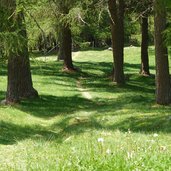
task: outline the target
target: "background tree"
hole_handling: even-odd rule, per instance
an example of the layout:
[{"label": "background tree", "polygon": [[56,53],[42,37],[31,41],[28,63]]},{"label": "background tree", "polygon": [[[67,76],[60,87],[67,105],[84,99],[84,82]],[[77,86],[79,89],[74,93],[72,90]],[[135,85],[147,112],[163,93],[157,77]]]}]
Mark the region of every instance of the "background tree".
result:
[{"label": "background tree", "polygon": [[141,65],[140,74],[143,75],[148,76],[150,75],[149,64],[148,46],[149,42],[149,17],[151,13],[152,7],[152,1],[150,0],[146,0],[138,4],[140,5],[139,9],[141,14],[140,13],[141,17],[141,38],[142,36],[141,41]]},{"label": "background tree", "polygon": [[140,74],[143,75],[147,76],[150,75],[149,66],[148,46],[149,42],[149,16],[151,15],[152,7],[152,0],[148,0],[140,1],[138,2],[134,0],[131,0],[127,2],[127,6],[129,13],[134,13],[136,16],[136,20],[140,20],[141,30],[141,63]]},{"label": "background tree", "polygon": [[78,2],[80,1],[76,0],[68,1],[66,0],[55,0],[57,1],[53,1],[52,8],[55,7],[55,12],[54,13],[56,17],[57,20],[58,18],[58,29],[60,33],[59,42],[59,57],[60,59],[64,59],[64,69],[67,70],[75,70],[72,60],[72,38],[71,25],[73,18],[72,13],[72,9],[76,7]]},{"label": "background tree", "polygon": [[147,40],[149,40],[148,29],[148,16],[146,13],[146,15],[141,17],[141,29],[142,35],[141,33],[142,37],[141,35],[142,38],[141,43],[141,65],[140,74],[143,75],[148,76],[150,75],[149,64],[148,46],[149,41]]},{"label": "background tree", "polygon": [[112,38],[113,56],[114,61],[114,65],[113,80],[118,84],[123,84],[125,81],[123,65],[124,63],[124,0],[109,0],[108,2],[109,10],[111,18],[111,22]]}]

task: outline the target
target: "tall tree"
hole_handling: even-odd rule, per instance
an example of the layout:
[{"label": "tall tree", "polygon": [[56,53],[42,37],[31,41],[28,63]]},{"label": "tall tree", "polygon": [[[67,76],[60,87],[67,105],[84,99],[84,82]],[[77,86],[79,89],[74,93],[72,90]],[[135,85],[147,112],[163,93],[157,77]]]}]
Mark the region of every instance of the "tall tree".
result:
[{"label": "tall tree", "polygon": [[72,56],[72,36],[71,27],[72,15],[70,15],[70,11],[75,7],[78,1],[78,0],[67,1],[65,0],[56,0],[52,2],[54,2],[57,13],[56,11],[55,15],[57,20],[58,18],[58,25],[60,34],[59,43],[59,48],[58,59],[63,59],[64,61],[64,69],[67,70],[75,70],[74,65],[73,67]]},{"label": "tall tree", "polygon": [[155,15],[154,19],[155,27],[155,47],[156,65],[156,102],[159,104],[165,105],[170,103],[171,101],[171,84],[170,79],[169,68],[168,55],[167,48],[164,42],[163,33],[166,28],[166,7],[164,6],[164,2],[161,0],[156,0],[154,1]]},{"label": "tall tree", "polygon": [[7,85],[6,102],[8,104],[15,103],[19,102],[20,98],[22,98],[37,97],[38,95],[37,91],[33,88],[32,83],[30,68],[30,64],[28,52],[27,39],[26,28],[24,22],[24,16],[22,12],[17,13],[17,7],[16,0],[10,0],[6,1],[2,0],[0,2],[1,3],[1,7],[5,9],[7,11],[8,25],[7,23],[3,23],[3,25],[7,25],[3,31],[4,31],[5,35],[8,35],[12,37],[12,39],[11,37],[12,42],[8,42],[10,46],[9,45],[9,49],[4,49],[9,52],[7,54],[8,60],[8,81]]},{"label": "tall tree", "polygon": [[123,84],[125,83],[124,70],[123,66],[124,64],[124,0],[108,0],[108,5],[110,13],[111,19],[111,26],[112,38],[113,54],[114,64],[113,81],[114,81],[118,84]]},{"label": "tall tree", "polygon": [[74,70],[74,68],[72,60],[72,37],[70,25],[68,23],[65,25],[62,24],[60,29],[60,40],[59,55],[60,55],[59,58],[64,60],[64,69],[67,70]]},{"label": "tall tree", "polygon": [[136,0],[131,0],[127,1],[127,8],[132,15],[132,13],[136,14],[137,18],[140,18],[141,20],[140,24],[141,24],[141,58],[141,63],[140,74],[147,76],[150,75],[149,64],[148,46],[149,41],[148,28],[148,20],[150,15],[151,15],[153,0],[145,0],[136,2],[138,1]]}]

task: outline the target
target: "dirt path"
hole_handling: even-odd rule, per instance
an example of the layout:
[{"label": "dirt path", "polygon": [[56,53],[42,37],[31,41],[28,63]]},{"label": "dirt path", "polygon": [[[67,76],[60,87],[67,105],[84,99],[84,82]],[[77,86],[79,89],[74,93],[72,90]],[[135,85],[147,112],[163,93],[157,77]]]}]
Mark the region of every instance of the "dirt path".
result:
[{"label": "dirt path", "polygon": [[[92,95],[84,88],[83,87],[81,83],[81,78],[78,78],[77,83],[77,87],[80,92],[84,98],[85,98],[89,100],[93,99],[92,98]],[[77,58],[79,54],[79,52],[73,52],[73,60]]]},{"label": "dirt path", "polygon": [[78,89],[81,93],[83,97],[89,100],[93,99],[92,98],[92,95],[84,88],[83,87],[81,84],[81,80],[80,79],[82,78],[79,78],[78,82],[77,80],[77,87]]}]

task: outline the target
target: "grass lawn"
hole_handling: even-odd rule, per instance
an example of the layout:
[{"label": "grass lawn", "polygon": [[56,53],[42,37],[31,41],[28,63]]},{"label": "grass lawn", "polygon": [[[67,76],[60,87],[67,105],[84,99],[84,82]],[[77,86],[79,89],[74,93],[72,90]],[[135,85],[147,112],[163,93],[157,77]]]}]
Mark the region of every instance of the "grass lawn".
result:
[{"label": "grass lawn", "polygon": [[[113,171],[171,171],[171,106],[164,107],[155,104],[155,88],[154,77],[143,77],[139,75],[140,61],[140,48],[125,48],[125,72],[130,77],[125,86],[119,87],[110,81],[110,76],[112,65],[112,55],[111,51],[104,50],[84,51],[74,53],[74,64],[82,71],[78,73],[66,73],[62,72],[62,62],[55,62],[56,56],[33,58],[32,63],[32,69],[34,86],[40,94],[40,98],[22,101],[21,104],[14,106],[0,106],[0,170],[6,171],[10,170],[19,171],[29,170],[38,171]],[[6,84],[6,72],[5,68],[1,63],[0,90],[0,99],[5,98]],[[150,55],[151,73],[155,74],[154,61],[154,49],[150,47],[149,51]]]}]

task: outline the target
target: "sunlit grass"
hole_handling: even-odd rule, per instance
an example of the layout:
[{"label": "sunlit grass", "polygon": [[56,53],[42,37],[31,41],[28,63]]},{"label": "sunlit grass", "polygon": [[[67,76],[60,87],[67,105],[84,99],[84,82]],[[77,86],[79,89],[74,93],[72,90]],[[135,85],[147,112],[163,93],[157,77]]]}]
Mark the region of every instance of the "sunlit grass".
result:
[{"label": "sunlit grass", "polygon": [[[40,97],[39,99],[23,101],[19,105],[13,106],[0,106],[0,170],[50,170],[72,170],[103,171],[108,170],[115,171],[137,171],[142,170],[167,171],[171,170],[171,107],[159,106],[155,104],[155,90],[154,77],[143,77],[139,75],[140,63],[140,49],[135,47],[130,48],[125,48],[125,72],[130,76],[125,86],[119,87],[112,83],[110,77],[112,66],[112,52],[107,50],[75,52],[74,57],[74,64],[82,70],[78,73],[64,73],[62,70],[62,62],[56,62],[56,55],[45,58],[41,57],[32,59],[32,68],[34,87],[39,91]],[[1,94],[0,96],[1,100],[5,97],[6,83],[6,74],[5,67],[2,65],[3,71],[0,78],[1,85],[0,90]],[[155,74],[154,65],[154,48],[149,48],[150,54],[151,73]],[[92,98],[87,100],[83,92],[89,93]],[[79,86],[83,87],[81,92]]]}]

